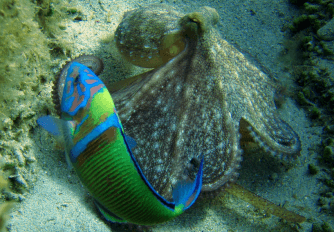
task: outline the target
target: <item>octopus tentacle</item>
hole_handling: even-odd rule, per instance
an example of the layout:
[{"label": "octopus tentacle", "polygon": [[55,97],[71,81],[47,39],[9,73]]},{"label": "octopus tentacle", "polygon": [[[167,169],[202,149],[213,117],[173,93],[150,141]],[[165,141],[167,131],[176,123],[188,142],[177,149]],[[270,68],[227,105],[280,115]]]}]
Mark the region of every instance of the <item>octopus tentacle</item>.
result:
[{"label": "octopus tentacle", "polygon": [[[120,117],[129,135],[139,141],[134,153],[143,171],[157,191],[168,198],[174,183],[180,178],[190,177],[194,178],[197,169],[196,162],[204,155],[203,184],[202,190],[213,191],[236,179],[241,160],[241,131],[243,138],[246,135],[272,154],[276,156],[283,154],[294,158],[301,150],[299,138],[292,128],[277,116],[274,100],[275,85],[271,79],[228,42],[222,39],[215,27],[220,17],[212,7],[202,7],[198,11],[187,14],[179,13],[169,7],[154,5],[127,12],[116,33],[116,44],[122,55],[134,65],[156,68],[131,80],[130,84],[112,94],[118,108]],[[174,45],[178,48],[176,53],[166,59],[160,51],[166,47],[172,50]],[[184,42],[184,48],[178,45],[175,41]]]}]

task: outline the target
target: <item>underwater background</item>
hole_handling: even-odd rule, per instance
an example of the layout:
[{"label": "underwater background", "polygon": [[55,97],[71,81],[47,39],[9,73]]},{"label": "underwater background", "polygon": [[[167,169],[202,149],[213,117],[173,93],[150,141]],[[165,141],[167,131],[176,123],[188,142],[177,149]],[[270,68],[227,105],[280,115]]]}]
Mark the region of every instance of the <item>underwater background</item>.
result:
[{"label": "underwater background", "polygon": [[6,220],[6,225],[1,229],[12,231],[122,231],[126,229],[107,225],[95,207],[90,196],[80,183],[75,173],[68,169],[63,152],[54,139],[36,125],[36,119],[44,114],[56,114],[51,98],[52,81],[62,65],[72,58],[85,54],[99,56],[104,62],[105,68],[100,78],[108,84],[147,71],[132,65],[123,59],[117,50],[114,41],[114,33],[125,12],[152,3],[163,3],[185,12],[193,12],[202,6],[208,6],[216,9],[220,17],[217,27],[222,38],[232,44],[258,67],[272,78],[278,80],[283,87],[278,110],[280,117],[290,125],[299,136],[302,144],[301,156],[291,162],[273,159],[258,147],[244,152],[239,177],[236,183],[267,200],[305,217],[307,221],[299,223],[288,222],[224,191],[216,196],[202,195],[192,207],[175,220],[151,227],[153,231],[329,231],[333,228],[334,200],[333,108],[334,98],[333,83],[334,73],[333,56],[334,50],[333,37],[333,1],[303,1],[291,0],[231,1],[108,1],[104,0],[88,1],[63,1],[1,0],[0,5],[0,163],[1,171],[0,186],[2,190],[1,221]]}]

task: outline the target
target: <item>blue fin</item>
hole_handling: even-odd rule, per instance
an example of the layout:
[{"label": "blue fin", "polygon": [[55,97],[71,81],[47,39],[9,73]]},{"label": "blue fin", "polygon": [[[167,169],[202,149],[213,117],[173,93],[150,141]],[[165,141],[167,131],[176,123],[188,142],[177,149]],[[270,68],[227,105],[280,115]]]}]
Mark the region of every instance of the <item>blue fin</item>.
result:
[{"label": "blue fin", "polygon": [[65,145],[66,159],[68,166],[71,170],[72,164],[69,158],[70,150],[72,149],[73,145],[73,141],[71,133],[71,128],[75,125],[74,121],[67,121],[57,118],[50,116],[43,116],[37,119],[38,126],[39,125],[47,131],[53,135],[54,135],[58,143],[63,144]]},{"label": "blue fin", "polygon": [[59,123],[60,119],[50,116],[44,116],[37,119],[38,126],[39,125],[49,132],[50,133],[55,136],[60,136],[62,135],[61,132],[59,125]]},{"label": "blue fin", "polygon": [[193,182],[185,181],[181,181],[177,183],[176,187],[173,191],[173,198],[175,202],[176,205],[183,204],[184,206],[184,210],[188,209],[195,202],[199,195],[202,186],[202,182],[203,168],[204,158],[202,158],[200,165],[199,170],[194,181]]},{"label": "blue fin", "polygon": [[133,140],[133,138],[129,136],[124,134],[124,137],[128,145],[131,150],[135,147],[136,147],[137,143],[136,142],[134,138]]}]

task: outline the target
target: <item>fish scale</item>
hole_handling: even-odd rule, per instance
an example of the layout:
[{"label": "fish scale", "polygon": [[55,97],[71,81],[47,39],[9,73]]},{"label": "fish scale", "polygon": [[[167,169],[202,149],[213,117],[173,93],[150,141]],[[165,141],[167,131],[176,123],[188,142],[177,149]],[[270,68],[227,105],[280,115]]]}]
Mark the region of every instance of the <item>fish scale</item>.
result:
[{"label": "fish scale", "polygon": [[[135,170],[135,166],[133,165],[124,164],[124,160],[119,157],[127,159],[131,158],[128,156],[123,157],[126,153],[122,150],[127,148],[123,145],[118,143],[113,144],[108,146],[117,146],[118,153],[114,151],[115,156],[117,153],[118,160],[112,159],[108,153],[95,154],[94,159],[96,159],[96,162],[89,162],[78,169],[79,176],[81,176],[84,181],[86,172],[80,170],[90,170],[91,166],[101,163],[98,159],[104,159],[104,156],[108,156],[109,158],[108,162],[112,164],[108,167],[113,170],[113,175],[110,175],[109,179],[113,179],[113,183],[117,183],[109,186],[108,190],[100,192],[100,188],[90,188],[89,191],[100,203],[104,205],[110,210],[121,217],[125,219],[129,216],[134,217],[133,215],[137,215],[140,216],[139,212],[143,210],[142,206],[135,210],[134,209],[134,202],[138,199],[136,195],[144,195],[149,193],[148,186],[144,185],[140,178],[137,174],[137,170]],[[84,183],[85,186],[90,186],[90,184],[96,182],[100,182],[106,178],[101,177],[98,172],[94,173],[89,173],[89,175],[93,175],[96,177],[89,182],[91,183]],[[156,222],[159,222],[159,218],[166,215],[156,215],[156,212],[155,215],[145,215],[150,218]],[[105,192],[112,190],[110,189],[117,189],[117,193],[113,193],[112,195],[108,197]],[[130,182],[132,186],[130,189],[128,185],[121,180],[125,178],[130,185]],[[107,181],[103,181],[100,185],[107,186]],[[118,181],[124,184],[121,187],[117,185]],[[127,200],[128,195],[132,196],[132,200]],[[132,192],[127,194],[122,193],[123,191],[128,192]],[[141,224],[141,221],[136,221],[136,223]],[[155,199],[148,199],[147,197],[148,202]],[[131,211],[126,210],[127,208],[131,208]],[[119,198],[115,198],[115,194]],[[119,204],[119,202],[123,202],[123,204]],[[142,202],[141,205],[146,204]]]}]

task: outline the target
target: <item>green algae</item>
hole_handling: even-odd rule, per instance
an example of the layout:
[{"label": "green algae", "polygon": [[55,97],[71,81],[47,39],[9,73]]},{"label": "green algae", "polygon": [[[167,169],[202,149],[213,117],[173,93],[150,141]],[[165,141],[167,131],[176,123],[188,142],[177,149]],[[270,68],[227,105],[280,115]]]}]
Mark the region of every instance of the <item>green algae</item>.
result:
[{"label": "green algae", "polygon": [[309,172],[311,175],[315,175],[318,174],[319,170],[316,166],[317,165],[311,164],[309,164],[308,167]]},{"label": "green algae", "polygon": [[[6,201],[0,203],[0,231],[7,231],[6,229],[6,225],[9,218],[9,214],[14,206],[16,204],[12,201]],[[6,173],[2,171],[0,171],[0,191],[7,190],[10,186]],[[2,164],[4,163],[0,161],[0,166],[4,165]]]},{"label": "green algae", "polygon": [[299,5],[297,6],[302,6],[307,0],[290,0],[289,2],[292,4]]},{"label": "green algae", "polygon": [[317,223],[313,224],[312,228],[312,232],[333,232],[333,230],[327,222],[323,222],[325,223],[319,224]]},{"label": "green algae", "polygon": [[[290,34],[291,38],[289,43],[290,47],[294,49],[290,54],[294,52],[294,57],[299,57],[290,67],[291,73],[293,74],[298,85],[295,97],[297,101],[305,110],[315,125],[323,127],[322,144],[314,149],[318,151],[317,162],[314,164],[309,164],[308,169],[309,174],[321,176],[320,180],[323,185],[319,190],[319,196],[318,205],[321,211],[328,214],[333,214],[334,210],[334,168],[334,116],[334,72],[323,65],[334,61],[334,52],[328,46],[328,42],[323,40],[317,33],[318,30],[334,17],[334,0],[312,0],[306,1],[290,0],[291,3],[300,7],[300,16],[296,17],[288,28],[290,29]],[[313,224],[312,231],[334,231],[330,228],[328,223]]]},{"label": "green algae", "polygon": [[19,201],[24,199],[24,195],[33,184],[37,177],[36,172],[35,156],[36,150],[31,134],[36,126],[36,120],[39,115],[53,112],[54,108],[49,95],[51,90],[54,73],[51,68],[58,66],[59,58],[67,57],[71,49],[70,44],[62,39],[64,20],[68,17],[66,1],[56,0],[40,0],[36,1],[26,0],[1,0],[0,5],[0,83],[1,87],[0,96],[0,151],[1,169],[10,183],[10,187],[2,191],[1,197],[9,201],[14,200]]}]

